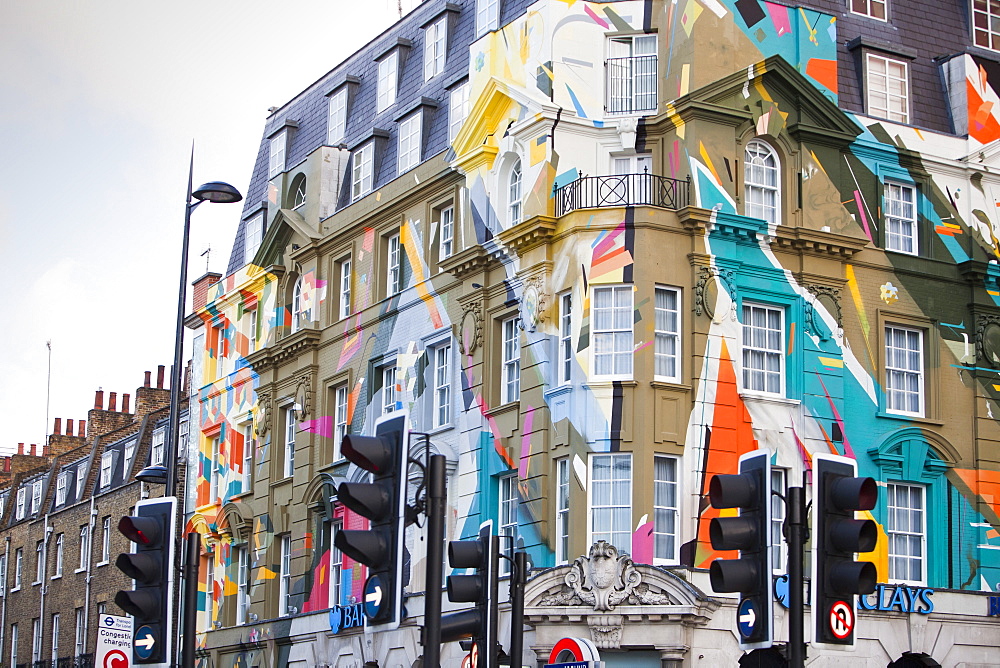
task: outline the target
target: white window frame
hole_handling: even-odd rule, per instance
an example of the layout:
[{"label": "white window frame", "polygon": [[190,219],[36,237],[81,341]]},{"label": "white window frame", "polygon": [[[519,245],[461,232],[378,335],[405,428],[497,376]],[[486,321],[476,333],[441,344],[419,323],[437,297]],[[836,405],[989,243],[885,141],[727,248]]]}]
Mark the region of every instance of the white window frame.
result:
[{"label": "white window frame", "polygon": [[[654,378],[664,381],[679,383],[681,379],[682,342],[681,337],[681,293],[680,289],[657,285],[654,294]],[[672,297],[673,301],[671,306],[667,297]],[[661,296],[665,298],[661,305]]]},{"label": "white window frame", "polygon": [[451,256],[454,251],[454,225],[455,209],[453,205],[449,205],[439,209],[440,236],[439,245],[439,260],[445,259]]},{"label": "white window frame", "polygon": [[[910,98],[909,65],[907,61],[867,52],[865,61],[867,104],[866,111],[871,116],[905,124],[910,123]],[[891,90],[893,84],[898,87],[898,90]]]},{"label": "white window frame", "polygon": [[243,437],[243,453],[242,470],[241,493],[249,493],[251,490],[252,480],[253,462],[255,447],[254,431],[252,421],[242,425]]},{"label": "white window frame", "polygon": [[[603,379],[632,379],[634,364],[633,356],[634,348],[634,289],[632,284],[592,286],[591,312],[592,340],[591,366],[593,377]],[[610,302],[604,305],[600,303],[604,295],[610,295]]]},{"label": "white window frame", "polygon": [[573,344],[572,317],[572,292],[568,291],[559,295],[558,299],[559,309],[557,364],[558,384],[570,384],[572,377],[572,367],[574,355]]},{"label": "white window frame", "polygon": [[51,660],[54,665],[59,657],[59,648],[60,614],[58,613],[53,613],[51,623],[52,627],[51,632]]},{"label": "white window frame", "polygon": [[221,436],[215,436],[210,439],[211,443],[211,457],[207,474],[209,485],[209,493],[208,504],[216,504],[218,500],[219,490],[219,463],[221,443]]},{"label": "white window frame", "polygon": [[84,608],[80,607],[75,609],[75,638],[74,657],[79,657],[85,653],[86,633],[86,617]]},{"label": "white window frame", "polygon": [[[516,471],[498,478],[498,497],[499,501],[498,516],[498,536],[500,536],[500,555],[512,556],[515,548],[518,534],[518,525],[517,512],[519,503],[518,484],[518,475]],[[510,561],[506,559],[500,558],[499,575],[504,576],[511,574]]]},{"label": "white window frame", "polygon": [[80,555],[78,567],[78,571],[82,571],[86,569],[88,563],[90,547],[90,528],[88,524],[84,524],[80,526],[79,539]]},{"label": "white window frame", "polygon": [[377,71],[377,113],[384,111],[393,105],[396,101],[398,81],[398,51],[394,50],[378,62]]},{"label": "white window frame", "polygon": [[214,588],[216,561],[215,563],[216,554],[214,549],[211,549],[206,552],[206,594],[205,627],[205,631],[209,631],[213,630],[213,626],[215,610]]},{"label": "white window frame", "polygon": [[[680,461],[675,457],[664,455],[655,455],[654,460],[653,480],[654,497],[653,564],[669,564],[678,563],[681,540],[680,531],[680,504],[681,496]],[[660,467],[665,464],[665,469]]]},{"label": "white window frame", "polygon": [[262,242],[264,218],[263,214],[257,214],[248,219],[246,223],[244,235],[244,264],[248,264],[252,261]]},{"label": "white window frame", "polygon": [[656,34],[643,34],[639,35],[611,37],[607,44],[608,58],[606,62],[607,78],[606,107],[609,113],[618,115],[625,114],[634,114],[638,115],[656,112],[658,104],[658,38]]},{"label": "white window frame", "polygon": [[347,383],[337,386],[334,393],[335,402],[334,413],[334,442],[333,461],[340,461],[343,457],[341,450],[343,439],[347,434],[349,393]]},{"label": "white window frame", "polygon": [[504,319],[501,323],[501,403],[505,404],[519,400],[520,388],[520,330],[517,316]]},{"label": "white window frame", "polygon": [[352,162],[352,201],[356,201],[373,191],[373,170],[374,142],[369,142],[354,151]]},{"label": "white window frame", "polygon": [[[886,519],[885,528],[887,537],[888,573],[890,583],[926,584],[927,564],[927,490],[926,486],[900,482],[888,482],[886,488]],[[919,507],[905,502],[900,504],[900,493],[904,490],[919,493]],[[905,577],[911,573],[899,573],[900,567],[908,564],[911,568],[915,562],[919,564],[920,578]],[[898,548],[907,543],[912,548],[915,544],[919,554],[903,552]],[[903,516],[907,522],[906,526],[900,526],[899,520]],[[918,519],[919,527],[913,526],[913,519]]]},{"label": "white window frame", "polygon": [[344,528],[342,519],[334,519],[329,522],[330,530],[330,565],[329,604],[331,608],[341,605],[342,589],[342,578],[343,556],[342,552],[334,545],[334,539],[337,533]]},{"label": "white window frame", "polygon": [[396,410],[397,396],[397,368],[394,360],[392,363],[381,368],[382,380],[382,414],[386,415]]},{"label": "white window frame", "polygon": [[347,114],[347,96],[348,90],[346,85],[330,95],[328,109],[328,127],[327,144],[331,146],[339,145],[343,140],[346,134]]},{"label": "white window frame", "polygon": [[765,142],[755,138],[747,144],[744,153],[744,212],[747,217],[762,219],[771,224],[780,223],[781,199],[781,167],[777,152]]},{"label": "white window frame", "polygon": [[[616,547],[620,553],[631,553],[632,519],[632,453],[602,453],[591,455],[588,462],[588,475],[590,482],[588,489],[588,544],[591,545],[600,540],[605,540]],[[596,463],[607,459],[610,476],[606,479],[598,479],[595,475]],[[619,461],[627,462],[627,474],[622,476],[615,466]],[[609,520],[607,526],[598,527],[598,518],[606,513]],[[617,491],[620,502],[615,502],[615,485],[625,486],[626,492]],[[608,493],[604,495],[603,486],[608,486]],[[619,544],[616,536],[620,537],[623,544]],[[615,518],[624,517],[624,521]]]},{"label": "white window frame", "polygon": [[[869,17],[883,22],[887,21],[887,10],[888,0],[849,0],[851,14]],[[882,15],[877,15],[880,8]]]},{"label": "white window frame", "polygon": [[269,145],[269,173],[268,178],[272,179],[286,170],[286,153],[287,131],[282,131],[271,139]]},{"label": "white window frame", "polygon": [[78,500],[82,498],[84,489],[86,482],[88,470],[86,461],[78,463],[76,474],[76,484],[77,490],[76,497]]},{"label": "white window frame", "polygon": [[509,228],[519,224],[523,219],[523,172],[522,161],[518,158],[512,163],[507,175],[506,184],[507,203],[506,216],[506,227]]},{"label": "white window frame", "polygon": [[569,543],[569,531],[570,469],[568,456],[556,461],[556,482],[557,486],[556,503],[556,520],[555,524],[556,534],[555,541],[556,565],[568,563]]},{"label": "white window frame", "polygon": [[23,564],[23,548],[19,547],[15,549],[14,557],[15,555],[14,581],[11,590],[12,592],[20,590],[22,584]]},{"label": "white window frame", "polygon": [[476,0],[476,32],[477,36],[481,36],[491,31],[496,30],[499,18],[499,0]]},{"label": "white window frame", "polygon": [[248,330],[246,334],[248,342],[248,349],[251,353],[257,351],[257,343],[258,321],[259,311],[257,307],[249,310],[246,314],[248,318]]},{"label": "white window frame", "polygon": [[248,614],[250,602],[249,589],[250,578],[249,577],[249,550],[247,545],[239,545],[234,547],[235,555],[233,561],[236,565],[237,602],[236,607],[236,625],[244,625],[248,620]]},{"label": "white window frame", "polygon": [[102,455],[101,461],[100,478],[100,487],[103,489],[107,487],[111,484],[112,477],[113,457],[113,451],[105,451]]},{"label": "white window frame", "polygon": [[[925,390],[924,331],[920,329],[886,324],[885,329],[885,398],[887,413],[915,416],[923,416],[925,411]],[[914,411],[912,399],[915,399],[916,406]]]},{"label": "white window frame", "polygon": [[18,650],[19,639],[18,636],[18,624],[14,622],[11,626],[11,635],[10,640],[11,640],[10,663],[12,667],[17,666]]},{"label": "white window frame", "polygon": [[154,431],[152,438],[150,464],[155,466],[164,464],[165,444],[166,428],[162,428]]},{"label": "white window frame", "polygon": [[306,204],[307,202],[307,196],[308,180],[306,176],[300,173],[295,178],[292,183],[293,188],[292,195],[292,208],[296,209]]},{"label": "white window frame", "polygon": [[102,523],[102,541],[101,564],[109,563],[110,559],[111,526],[111,516],[104,516]]},{"label": "white window frame", "polygon": [[432,422],[433,428],[440,428],[451,424],[451,362],[452,352],[451,345],[447,343],[432,348],[433,400],[433,411]]},{"label": "white window frame", "polygon": [[303,295],[304,284],[303,277],[299,276],[293,285],[292,301],[291,306],[292,315],[291,328],[291,333],[294,333],[302,329],[304,325],[304,317],[305,311],[303,306],[304,302]]},{"label": "white window frame", "polygon": [[124,445],[123,452],[124,457],[123,466],[123,478],[127,479],[135,452],[136,448],[136,440],[133,439]]},{"label": "white window frame", "polygon": [[56,484],[55,505],[58,507],[66,503],[66,497],[68,477],[68,470],[62,470],[58,473]]},{"label": "white window frame", "polygon": [[972,33],[973,42],[976,46],[995,51],[1000,50],[1000,29],[993,30],[994,20],[1000,21],[1000,9],[992,11],[990,3],[986,2],[981,7],[977,7],[975,2],[972,2]]},{"label": "white window frame", "polygon": [[26,496],[27,490],[23,486],[18,489],[16,499],[15,520],[23,520],[26,516]]},{"label": "white window frame", "polygon": [[419,164],[421,157],[422,135],[422,112],[418,111],[404,118],[399,124],[398,133],[398,175],[410,170]]},{"label": "white window frame", "polygon": [[403,288],[402,283],[402,251],[400,235],[398,232],[388,237],[387,243],[387,255],[386,282],[388,297],[401,292]]},{"label": "white window frame", "polygon": [[31,514],[36,514],[41,509],[42,491],[43,481],[40,479],[32,482]]},{"label": "white window frame", "polygon": [[447,16],[443,16],[429,25],[424,29],[425,44],[424,55],[424,80],[427,81],[444,71],[447,54]]},{"label": "white window frame", "polygon": [[[783,308],[767,304],[745,301],[742,307],[742,379],[744,392],[773,396],[785,396],[785,313]],[[776,331],[771,317],[775,313],[778,317],[778,327]],[[759,322],[759,314],[766,318],[763,324]],[[776,363],[777,369],[773,368]]]},{"label": "white window frame", "polygon": [[56,536],[55,545],[56,543],[54,573],[51,579],[57,579],[62,577],[63,571],[64,541],[64,534],[59,532]]},{"label": "white window frame", "polygon": [[352,261],[350,256],[339,263],[340,270],[339,299],[339,304],[338,313],[339,319],[345,319],[351,316],[351,279]]},{"label": "white window frame", "polygon": [[292,477],[294,473],[294,467],[296,431],[295,410],[293,405],[289,405],[283,409],[284,443],[283,469],[282,469],[283,477],[288,478]]},{"label": "white window frame", "polygon": [[34,618],[33,621],[32,648],[32,661],[37,662],[41,661],[42,637],[42,629],[41,618]]},{"label": "white window frame", "polygon": [[470,86],[467,81],[451,89],[449,93],[449,141],[453,142],[455,139],[470,111]]},{"label": "white window frame", "polygon": [[289,604],[291,577],[290,567],[291,551],[291,536],[288,534],[283,534],[280,538],[279,584],[279,605],[278,616],[280,617],[288,615],[290,608]]},{"label": "white window frame", "polygon": [[786,494],[788,486],[788,470],[776,467],[771,467],[771,486],[772,494],[770,502],[771,508],[771,524],[770,528],[771,536],[772,564],[775,573],[786,573],[787,542],[784,536],[783,527],[787,515],[786,500]]},{"label": "white window frame", "polygon": [[39,585],[43,581],[45,566],[45,544],[43,539],[36,542],[36,575],[32,585]]},{"label": "white window frame", "polygon": [[885,250],[913,255],[917,255],[919,251],[919,239],[917,210],[918,192],[915,185],[890,181],[886,181],[883,186],[884,202]]},{"label": "white window frame", "polygon": [[[7,591],[7,554],[3,552],[0,556],[0,597],[5,596]],[[2,648],[2,642],[0,642],[0,648]],[[2,633],[2,629],[0,629],[0,633]],[[0,638],[2,638],[1,634]]]}]

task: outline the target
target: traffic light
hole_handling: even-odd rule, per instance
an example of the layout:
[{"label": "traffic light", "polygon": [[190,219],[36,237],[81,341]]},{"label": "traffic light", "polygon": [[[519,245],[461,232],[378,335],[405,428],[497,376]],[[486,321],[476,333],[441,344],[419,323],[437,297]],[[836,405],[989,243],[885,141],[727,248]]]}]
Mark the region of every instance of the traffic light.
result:
[{"label": "traffic light", "polygon": [[813,457],[814,466],[813,531],[814,550],[812,584],[812,605],[814,625],[814,645],[842,648],[854,646],[856,614],[856,595],[874,592],[878,571],[873,563],[855,561],[855,553],[874,551],[877,539],[877,527],[874,521],[855,519],[855,511],[874,509],[877,499],[877,485],[871,477],[856,477],[857,467],[855,460],[835,455],[818,454]]},{"label": "traffic light", "polygon": [[174,556],[176,516],[176,497],[140,500],[136,505],[135,515],[122,517],[118,525],[119,531],[135,545],[134,552],[119,554],[115,562],[117,568],[134,581],[134,589],[118,591],[114,598],[115,603],[128,614],[134,616],[134,661],[138,664],[166,662],[170,654],[172,607],[171,591]]},{"label": "traffic light", "polygon": [[740,550],[740,559],[717,559],[710,564],[710,581],[715,592],[738,592],[742,595],[737,611],[737,625],[742,649],[768,648],[773,644],[773,623],[772,555],[770,547],[771,497],[770,478],[770,452],[764,449],[742,455],[739,460],[739,474],[714,475],[710,482],[709,493],[711,504],[714,508],[739,508],[739,515],[735,517],[718,517],[711,520],[709,528],[711,544],[717,550]]},{"label": "traffic light", "polygon": [[471,575],[450,575],[447,579],[448,600],[455,603],[472,602],[477,604],[475,608],[442,616],[441,633],[442,641],[447,642],[471,636],[475,643],[472,649],[472,655],[478,658],[476,665],[486,668],[497,668],[498,605],[499,537],[493,534],[493,521],[487,521],[481,525],[478,539],[452,542],[448,546],[448,564],[455,569],[476,569],[476,573]]},{"label": "traffic light", "polygon": [[369,567],[369,576],[365,583],[362,603],[371,627],[378,630],[396,629],[401,621],[406,491],[406,413],[393,413],[376,422],[374,436],[347,435],[342,439],[342,453],[347,459],[372,475],[370,483],[340,483],[337,494],[339,501],[351,510],[370,520],[370,528],[366,530],[339,530],[333,543],[344,554]]}]

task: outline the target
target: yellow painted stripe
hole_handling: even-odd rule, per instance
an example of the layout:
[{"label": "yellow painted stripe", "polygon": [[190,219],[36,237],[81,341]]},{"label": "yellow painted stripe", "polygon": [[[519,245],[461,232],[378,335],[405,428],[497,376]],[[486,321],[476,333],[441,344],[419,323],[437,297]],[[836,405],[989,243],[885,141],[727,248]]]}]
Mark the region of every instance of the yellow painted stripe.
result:
[{"label": "yellow painted stripe", "polygon": [[847,264],[845,267],[845,271],[848,282],[848,286],[857,311],[865,340],[866,347],[871,365],[871,369],[877,368],[875,362],[870,339],[871,328],[866,315],[859,288],[854,272],[853,265]]},{"label": "yellow painted stripe", "polygon": [[844,365],[843,360],[834,358],[825,357],[818,357],[819,361],[826,366],[831,367],[843,368]]}]

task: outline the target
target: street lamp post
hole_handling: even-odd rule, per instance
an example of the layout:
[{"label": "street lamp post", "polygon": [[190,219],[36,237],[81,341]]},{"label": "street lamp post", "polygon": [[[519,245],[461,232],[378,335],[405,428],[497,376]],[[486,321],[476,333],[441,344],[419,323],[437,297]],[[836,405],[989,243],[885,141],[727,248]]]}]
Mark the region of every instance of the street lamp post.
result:
[{"label": "street lamp post", "polygon": [[[179,416],[180,412],[184,331],[191,212],[203,202],[234,203],[242,200],[242,196],[236,188],[224,182],[208,182],[193,190],[193,151],[192,147],[185,209],[175,333],[173,365],[171,370],[168,432],[165,462],[165,496],[175,497],[177,493],[177,460],[180,455],[179,438]],[[184,641],[181,665],[194,666],[195,610],[184,609],[181,627],[184,632]],[[186,586],[193,584],[197,588],[197,551],[193,563],[185,563]],[[172,585],[170,593],[173,603],[177,602],[176,587]],[[191,561],[190,550],[186,551],[185,561]],[[181,515],[183,521],[184,504],[180,503]]]}]

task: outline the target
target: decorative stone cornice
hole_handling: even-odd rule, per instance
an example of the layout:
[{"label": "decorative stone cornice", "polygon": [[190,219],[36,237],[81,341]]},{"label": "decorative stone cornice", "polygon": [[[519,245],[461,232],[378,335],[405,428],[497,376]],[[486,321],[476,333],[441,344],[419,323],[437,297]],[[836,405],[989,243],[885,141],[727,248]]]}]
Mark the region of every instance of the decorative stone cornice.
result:
[{"label": "decorative stone cornice", "polygon": [[304,352],[317,349],[321,333],[318,329],[310,328],[305,328],[255,352],[246,356],[247,361],[259,373],[298,357]]},{"label": "decorative stone cornice", "polygon": [[488,252],[483,245],[475,245],[458,252],[440,263],[440,267],[457,278],[462,279],[474,273],[487,270],[501,264],[507,257],[498,249],[493,253]]},{"label": "decorative stone cornice", "polygon": [[539,215],[501,232],[497,238],[505,246],[520,256],[534,248],[538,247],[549,242],[554,234],[557,226],[557,219],[552,217]]},{"label": "decorative stone cornice", "polygon": [[850,259],[870,243],[867,238],[858,238],[836,233],[797,227],[778,225],[771,243],[773,248],[788,251],[846,259]]}]

